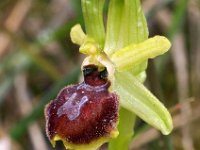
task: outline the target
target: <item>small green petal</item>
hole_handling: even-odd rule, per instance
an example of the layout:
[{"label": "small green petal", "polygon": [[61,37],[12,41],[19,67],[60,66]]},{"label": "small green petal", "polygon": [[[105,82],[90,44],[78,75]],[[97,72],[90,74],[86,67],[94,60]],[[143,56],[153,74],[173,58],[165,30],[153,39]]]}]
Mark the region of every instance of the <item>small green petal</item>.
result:
[{"label": "small green petal", "polygon": [[173,127],[172,123],[172,119],[168,111],[160,101],[145,87],[131,74],[127,72],[116,72],[115,75],[116,79],[113,87],[114,91],[115,91],[119,94],[120,98],[120,102],[121,106],[134,113],[137,115],[149,124],[160,130],[161,130],[162,133],[166,135],[170,133],[171,132]]},{"label": "small green petal", "polygon": [[168,39],[162,36],[155,36],[155,37],[147,39],[147,40],[138,44],[132,44],[115,52],[111,57],[111,59],[115,64],[118,71],[121,71],[129,69],[133,67],[135,67],[146,60],[150,58],[153,58],[164,53],[168,51],[171,46],[171,45]]},{"label": "small green petal", "polygon": [[71,39],[74,44],[81,45],[83,44],[86,37],[86,36],[81,27],[80,24],[76,24],[78,25],[73,26],[71,30],[70,35]]}]

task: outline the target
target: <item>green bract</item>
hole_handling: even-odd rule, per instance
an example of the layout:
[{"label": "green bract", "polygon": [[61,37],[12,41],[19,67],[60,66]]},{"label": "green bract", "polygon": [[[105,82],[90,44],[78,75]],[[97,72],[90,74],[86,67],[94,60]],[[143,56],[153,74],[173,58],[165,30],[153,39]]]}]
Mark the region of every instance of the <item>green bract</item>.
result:
[{"label": "green bract", "polygon": [[156,36],[152,38],[148,38],[148,30],[146,21],[140,4],[140,0],[110,0],[108,14],[106,32],[105,31],[103,20],[103,12],[104,0],[82,0],[82,4],[84,19],[85,20],[86,34],[81,29],[80,25],[76,25],[71,31],[71,38],[74,43],[80,45],[80,52],[86,54],[87,56],[82,65],[89,64],[93,64],[107,68],[110,79],[112,83],[112,87],[111,90],[116,92],[120,97],[120,103],[121,107],[120,116],[120,120],[118,128],[119,132],[119,135],[117,139],[113,139],[110,143],[109,148],[115,150],[128,149],[128,145],[133,135],[133,129],[135,122],[135,115],[138,116],[149,124],[160,130],[164,134],[169,134],[173,128],[171,116],[164,106],[142,83],[145,79],[146,75],[145,71],[147,66],[147,61],[149,58],[153,58],[168,51],[171,45],[167,38],[160,36]]}]

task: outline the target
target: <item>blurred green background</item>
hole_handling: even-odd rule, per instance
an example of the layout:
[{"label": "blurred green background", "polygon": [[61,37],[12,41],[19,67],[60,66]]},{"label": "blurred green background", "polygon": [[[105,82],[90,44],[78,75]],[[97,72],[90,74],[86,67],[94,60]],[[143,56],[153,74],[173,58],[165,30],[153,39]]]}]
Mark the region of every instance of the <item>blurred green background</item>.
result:
[{"label": "blurred green background", "polygon": [[[0,150],[48,150],[53,149],[50,144],[45,134],[45,126],[43,110],[45,105],[56,96],[59,90],[66,85],[78,82],[81,74],[80,70],[80,66],[84,56],[78,52],[78,46],[74,45],[70,40],[69,33],[72,26],[79,22],[84,27],[80,0],[1,0],[0,3]],[[150,33],[150,37],[158,34],[163,35],[168,37],[172,43],[172,48],[168,53],[155,59],[154,61],[150,60],[147,72],[146,86],[167,106],[173,116],[174,124],[174,129],[171,135],[167,136],[162,136],[157,130],[150,127],[138,119],[135,129],[135,135],[130,145],[131,150],[200,150],[200,104],[199,100],[200,96],[200,0],[142,0],[142,6],[147,18]],[[60,142],[55,149],[60,150],[64,149]],[[106,144],[99,149],[104,150],[108,149]],[[105,7],[105,18],[107,9],[108,1]]]}]

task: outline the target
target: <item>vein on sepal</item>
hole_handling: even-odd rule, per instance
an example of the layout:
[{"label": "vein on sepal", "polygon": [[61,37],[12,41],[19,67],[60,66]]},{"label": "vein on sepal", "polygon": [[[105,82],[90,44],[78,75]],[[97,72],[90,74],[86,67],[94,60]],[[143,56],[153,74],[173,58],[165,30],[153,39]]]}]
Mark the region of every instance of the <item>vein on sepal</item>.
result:
[{"label": "vein on sepal", "polygon": [[116,79],[113,88],[119,95],[120,97],[120,102],[121,106],[134,113],[137,115],[149,124],[160,130],[161,130],[162,133],[166,135],[170,133],[173,127],[172,123],[172,119],[168,111],[160,101],[141,83],[131,74],[127,72],[116,72],[115,75]]},{"label": "vein on sepal", "polygon": [[153,58],[164,53],[168,51],[171,46],[171,45],[168,39],[162,36],[157,36],[148,39],[138,44],[132,44],[115,52],[111,57],[111,59],[114,63],[116,65],[116,69],[119,71],[127,70],[128,69],[132,67],[135,67],[146,60],[150,58]]}]

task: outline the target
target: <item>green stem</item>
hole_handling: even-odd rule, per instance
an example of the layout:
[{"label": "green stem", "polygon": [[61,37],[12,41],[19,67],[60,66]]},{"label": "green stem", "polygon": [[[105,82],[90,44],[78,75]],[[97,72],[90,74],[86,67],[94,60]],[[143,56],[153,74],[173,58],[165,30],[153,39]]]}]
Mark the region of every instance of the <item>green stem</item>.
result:
[{"label": "green stem", "polygon": [[120,133],[117,138],[110,141],[109,146],[109,150],[128,150],[129,144],[133,136],[134,132],[133,128],[134,128],[136,116],[135,114],[123,108],[121,108],[120,111],[120,121],[118,127],[119,133]]}]

